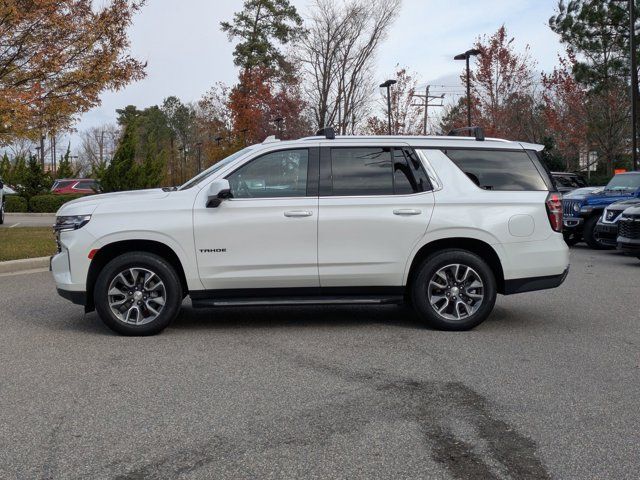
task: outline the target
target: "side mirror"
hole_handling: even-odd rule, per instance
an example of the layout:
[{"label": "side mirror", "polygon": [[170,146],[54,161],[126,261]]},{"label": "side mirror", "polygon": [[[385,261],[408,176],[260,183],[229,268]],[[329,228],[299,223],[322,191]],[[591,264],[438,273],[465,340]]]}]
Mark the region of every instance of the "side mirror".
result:
[{"label": "side mirror", "polygon": [[224,179],[219,179],[212,182],[209,187],[208,198],[206,206],[208,208],[217,208],[221,204],[223,200],[227,199],[232,198],[232,194],[228,180]]},{"label": "side mirror", "polygon": [[4,184],[0,179],[0,189],[1,191],[4,187]]}]

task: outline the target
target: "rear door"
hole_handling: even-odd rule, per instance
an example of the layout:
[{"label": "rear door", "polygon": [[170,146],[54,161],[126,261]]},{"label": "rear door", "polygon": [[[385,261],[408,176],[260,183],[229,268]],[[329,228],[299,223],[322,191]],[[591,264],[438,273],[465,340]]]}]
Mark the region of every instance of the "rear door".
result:
[{"label": "rear door", "polygon": [[429,180],[415,152],[406,145],[358,146],[334,146],[330,144],[321,150],[318,243],[318,262],[321,287],[346,287],[401,286],[407,259],[414,246],[425,233],[432,213],[434,201]]}]

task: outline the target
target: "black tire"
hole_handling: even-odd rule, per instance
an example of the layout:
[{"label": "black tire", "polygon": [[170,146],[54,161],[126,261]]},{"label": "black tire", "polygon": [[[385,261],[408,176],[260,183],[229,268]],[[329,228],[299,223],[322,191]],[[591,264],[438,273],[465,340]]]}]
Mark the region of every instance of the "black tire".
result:
[{"label": "black tire", "polygon": [[[493,271],[481,257],[467,250],[455,249],[448,249],[431,254],[420,266],[411,286],[411,290],[413,305],[421,319],[431,326],[440,330],[459,331],[468,330],[478,325],[486,319],[493,310],[497,294],[496,281]],[[482,298],[477,305],[476,310],[460,319],[449,319],[438,312],[432,304],[429,298],[430,282],[443,267],[458,264],[468,267],[478,276],[482,283],[481,292]],[[469,291],[468,287],[460,294],[460,299],[453,306],[457,311],[460,301],[472,302],[473,300],[465,295]],[[480,291],[476,289],[473,293],[477,295]],[[452,301],[448,298],[447,305]]]},{"label": "black tire", "polygon": [[5,202],[3,201],[1,202],[0,203],[0,225],[3,224],[4,224],[5,212]]},{"label": "black tire", "polygon": [[570,247],[574,246],[575,245],[582,240],[581,236],[578,232],[572,231],[570,232],[563,232],[563,236],[566,244]]},{"label": "black tire", "polygon": [[597,237],[595,233],[595,229],[600,215],[595,215],[590,217],[586,220],[584,224],[583,235],[584,240],[590,248],[600,250],[607,249],[611,249],[612,247],[601,243]]},{"label": "black tire", "polygon": [[[165,329],[175,318],[179,312],[183,297],[181,282],[173,267],[161,257],[147,252],[128,252],[113,259],[102,269],[98,276],[93,293],[96,310],[102,321],[112,330],[122,335],[137,336],[154,335]],[[147,323],[137,324],[128,323],[114,313],[109,305],[109,289],[113,282],[120,273],[130,271],[127,269],[139,269],[154,273],[162,283],[162,292],[164,296],[164,305],[159,308],[159,304],[152,304],[159,314]],[[137,309],[136,320],[146,313],[152,315],[146,307],[147,303],[138,297],[138,304],[143,306],[136,308],[133,296],[127,297],[125,295],[132,292],[125,292],[124,298],[129,298],[123,308],[129,307]],[[141,295],[145,290],[141,282],[146,285],[150,275],[136,281],[136,277],[132,277],[134,286],[132,290],[139,289]],[[149,302],[153,301],[151,293]],[[143,317],[142,321],[147,321]]]}]

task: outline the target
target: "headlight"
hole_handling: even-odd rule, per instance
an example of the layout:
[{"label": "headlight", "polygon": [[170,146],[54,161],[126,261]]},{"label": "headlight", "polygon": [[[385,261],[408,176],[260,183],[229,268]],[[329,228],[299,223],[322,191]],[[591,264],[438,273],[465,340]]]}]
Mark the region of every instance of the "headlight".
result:
[{"label": "headlight", "polygon": [[573,205],[573,209],[575,212],[579,212],[581,207],[579,203],[574,203]]},{"label": "headlight", "polygon": [[89,222],[91,218],[91,215],[78,215],[76,216],[60,216],[56,218],[56,223],[53,228],[56,232],[76,230],[81,228]]}]

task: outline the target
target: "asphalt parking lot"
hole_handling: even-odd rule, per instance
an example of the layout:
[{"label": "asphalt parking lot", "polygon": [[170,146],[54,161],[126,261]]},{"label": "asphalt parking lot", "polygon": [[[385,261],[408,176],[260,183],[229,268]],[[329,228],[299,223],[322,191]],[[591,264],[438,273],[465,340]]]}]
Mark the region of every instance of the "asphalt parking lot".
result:
[{"label": "asphalt parking lot", "polygon": [[34,214],[5,214],[5,220],[4,224],[0,225],[0,228],[27,227],[51,227],[55,222],[55,214]]},{"label": "asphalt parking lot", "polygon": [[177,322],[158,337],[124,338],[110,333],[93,313],[83,317],[82,309],[58,298],[48,272],[0,276],[0,478],[324,478],[393,478],[636,479],[640,468],[640,260],[610,252],[597,252],[578,247],[572,250],[572,270],[566,283],[557,290],[499,298],[493,316],[473,332],[447,333],[425,329],[408,310],[394,306],[287,309],[186,310]]}]

